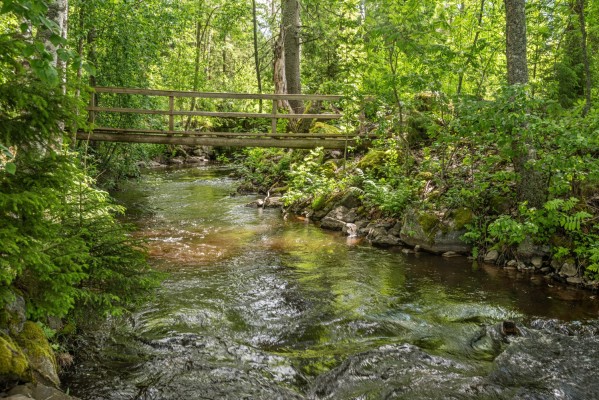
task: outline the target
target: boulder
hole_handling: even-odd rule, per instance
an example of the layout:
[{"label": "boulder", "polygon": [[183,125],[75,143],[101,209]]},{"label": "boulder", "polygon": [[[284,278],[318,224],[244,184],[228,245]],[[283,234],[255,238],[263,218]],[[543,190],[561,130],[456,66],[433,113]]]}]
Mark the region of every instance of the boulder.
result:
[{"label": "boulder", "polygon": [[22,296],[15,295],[14,300],[5,306],[3,312],[0,313],[0,326],[8,328],[8,333],[11,335],[16,335],[21,332],[26,321],[26,304],[24,299]]},{"label": "boulder", "polygon": [[538,256],[531,258],[531,262],[532,266],[538,269],[539,269],[542,267],[543,263],[543,258]]},{"label": "boulder", "polygon": [[180,165],[184,164],[185,161],[184,160],[182,157],[175,157],[168,160],[168,164],[173,165]]},{"label": "boulder", "polygon": [[488,252],[487,252],[484,258],[484,262],[489,263],[494,263],[498,260],[499,256],[499,252],[496,250],[492,250]]},{"label": "boulder", "polygon": [[346,225],[346,223],[338,219],[326,216],[321,220],[320,225],[321,228],[329,230],[339,231],[343,230]]},{"label": "boulder", "polygon": [[550,249],[545,246],[536,245],[530,237],[526,237],[523,242],[519,244],[516,250],[516,255],[518,259],[525,261],[529,261],[536,257],[542,257],[550,255]]},{"label": "boulder", "polygon": [[400,237],[402,241],[411,246],[420,246],[421,249],[434,253],[440,254],[451,251],[461,254],[471,253],[471,246],[462,240],[461,238],[466,232],[463,226],[459,227],[462,224],[457,224],[455,219],[450,218],[444,220],[434,212],[428,211],[421,211],[409,210],[405,213],[403,227],[400,232]]},{"label": "boulder", "polygon": [[345,193],[342,197],[337,203],[337,204],[346,208],[351,209],[359,207],[362,203],[359,197],[361,193],[360,189],[354,188],[350,188],[347,193]]},{"label": "boulder", "polygon": [[9,395],[8,399],[19,400],[23,399],[48,400],[78,400],[74,397],[70,396],[55,388],[33,383],[30,383],[18,386],[10,390],[8,394]]},{"label": "boulder", "polygon": [[368,233],[366,239],[370,241],[374,245],[381,246],[385,247],[402,245],[403,243],[400,238],[396,236],[390,235],[387,229],[384,224],[374,224],[373,226],[369,225],[368,229]]},{"label": "boulder", "polygon": [[0,383],[7,383],[17,381],[27,381],[31,379],[29,371],[29,363],[26,356],[20,347],[7,335],[1,333],[0,338]]},{"label": "boulder", "polygon": [[573,264],[575,263],[565,262],[562,266],[559,271],[559,274],[564,277],[574,277],[578,275],[577,267]]},{"label": "boulder", "polygon": [[31,321],[27,321],[24,325],[22,332],[15,339],[27,357],[34,382],[49,386],[59,387],[60,383],[57,370],[58,370],[56,360],[52,349],[41,327]]},{"label": "boulder", "polygon": [[281,197],[267,197],[264,201],[263,207],[266,208],[282,208],[284,205],[283,198]]},{"label": "boulder", "polygon": [[569,277],[568,276],[567,281],[569,284],[578,285],[583,283],[583,279],[578,277]]},{"label": "boulder", "polygon": [[190,156],[185,159],[185,162],[189,164],[200,164],[208,162],[208,160],[202,157],[196,156]]}]

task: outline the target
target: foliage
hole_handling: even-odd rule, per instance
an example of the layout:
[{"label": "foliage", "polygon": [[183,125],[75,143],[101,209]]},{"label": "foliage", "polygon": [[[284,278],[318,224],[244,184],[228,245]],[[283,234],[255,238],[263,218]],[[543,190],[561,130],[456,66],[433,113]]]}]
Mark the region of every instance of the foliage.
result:
[{"label": "foliage", "polygon": [[285,196],[285,203],[290,204],[301,200],[323,198],[335,191],[336,188],[341,184],[335,177],[334,173],[336,169],[334,164],[324,162],[324,151],[321,147],[310,151],[308,155],[300,162],[292,164],[289,173],[289,189]]},{"label": "foliage", "polygon": [[296,158],[301,156],[301,152],[287,151],[280,149],[275,149],[254,148],[250,149],[245,149],[241,154],[237,156],[236,163],[238,175],[253,186],[261,191],[266,192],[278,184],[283,183],[292,163]]},{"label": "foliage", "polygon": [[15,176],[5,175],[0,181],[0,240],[3,244],[0,259],[0,276],[4,289],[14,286],[23,294],[28,303],[28,312],[33,319],[49,316],[64,316],[76,307],[87,306],[99,313],[118,313],[131,303],[134,297],[150,287],[153,281],[151,273],[148,269],[142,245],[128,236],[127,231],[115,218],[115,214],[122,212],[120,208],[111,204],[106,193],[93,188],[91,180],[78,168],[76,160],[71,156],[50,156],[37,160],[27,160],[27,164],[20,164]]}]

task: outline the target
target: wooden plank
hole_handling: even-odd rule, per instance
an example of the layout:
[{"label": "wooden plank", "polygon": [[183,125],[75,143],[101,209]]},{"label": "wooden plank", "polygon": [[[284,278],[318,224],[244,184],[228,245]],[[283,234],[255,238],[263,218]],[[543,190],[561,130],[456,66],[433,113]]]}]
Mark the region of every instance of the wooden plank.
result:
[{"label": "wooden plank", "polygon": [[329,120],[342,118],[342,114],[277,114],[255,113],[231,112],[217,112],[195,111],[181,111],[159,110],[138,109],[109,107],[88,107],[88,111],[93,112],[127,113],[153,115],[196,116],[218,117],[227,118],[268,118],[275,119],[279,118],[284,119],[325,119]]},{"label": "wooden plank", "polygon": [[326,134],[304,133],[278,133],[240,132],[221,132],[199,131],[173,131],[149,129],[119,128],[97,127],[93,131],[98,133],[105,132],[110,132],[124,134],[137,133],[150,135],[154,134],[201,136],[237,137],[260,137],[283,138],[327,138],[339,140],[352,139],[375,139],[382,137],[374,134],[362,135],[354,135],[348,136],[340,134]]},{"label": "wooden plank", "polygon": [[102,87],[94,87],[96,93],[129,94],[155,96],[165,96],[186,97],[227,99],[272,100],[295,100],[314,101],[318,100],[327,101],[338,101],[344,97],[340,95],[301,94],[260,94],[238,93],[226,93],[204,92],[144,89],[132,88]]},{"label": "wooden plank", "polygon": [[106,141],[113,142],[136,143],[146,143],[180,145],[196,145],[230,147],[267,147],[290,148],[300,148],[309,149],[318,147],[322,147],[328,149],[343,149],[346,144],[351,145],[355,143],[353,140],[338,140],[298,139],[286,139],[228,138],[186,137],[131,134],[124,135],[107,133],[85,133],[81,132],[76,134],[78,140]]}]

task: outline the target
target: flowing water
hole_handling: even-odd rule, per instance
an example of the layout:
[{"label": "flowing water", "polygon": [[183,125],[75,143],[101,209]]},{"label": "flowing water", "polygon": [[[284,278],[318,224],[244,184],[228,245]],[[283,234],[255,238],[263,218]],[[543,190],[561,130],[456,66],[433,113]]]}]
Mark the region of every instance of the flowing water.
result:
[{"label": "flowing water", "polygon": [[[128,218],[139,227],[139,234],[148,239],[152,265],[169,274],[152,301],[127,318],[109,320],[86,338],[86,343],[64,381],[72,394],[84,399],[584,399],[599,399],[599,381],[595,366],[599,361],[599,304],[592,293],[554,285],[538,277],[473,264],[464,258],[446,259],[425,254],[413,255],[373,248],[365,242],[326,232],[300,220],[284,220],[279,211],[245,207],[252,196],[231,196],[236,185],[222,168],[201,168],[148,172],[140,182],[130,184],[116,197],[129,208]],[[502,321],[516,321],[520,336],[503,336]]]}]

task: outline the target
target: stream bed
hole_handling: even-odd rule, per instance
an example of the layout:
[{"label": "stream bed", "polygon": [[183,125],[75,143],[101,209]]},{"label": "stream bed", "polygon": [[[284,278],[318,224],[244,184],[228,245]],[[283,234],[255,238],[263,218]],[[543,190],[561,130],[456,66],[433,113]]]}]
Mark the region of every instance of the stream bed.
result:
[{"label": "stream bed", "polygon": [[[111,318],[81,339],[85,344],[62,381],[71,394],[83,399],[571,399],[598,399],[599,329],[599,303],[593,293],[560,286],[539,277],[472,263],[463,257],[447,259],[427,254],[410,254],[371,247],[367,242],[327,232],[290,216],[286,221],[279,211],[246,207],[253,196],[232,196],[236,186],[225,168],[209,167],[146,172],[140,182],[129,183],[115,197],[128,208],[127,219],[139,227],[137,234],[148,240],[152,265],[168,274],[153,300],[125,318]],[[515,321],[520,336],[504,336],[502,322]]]}]

